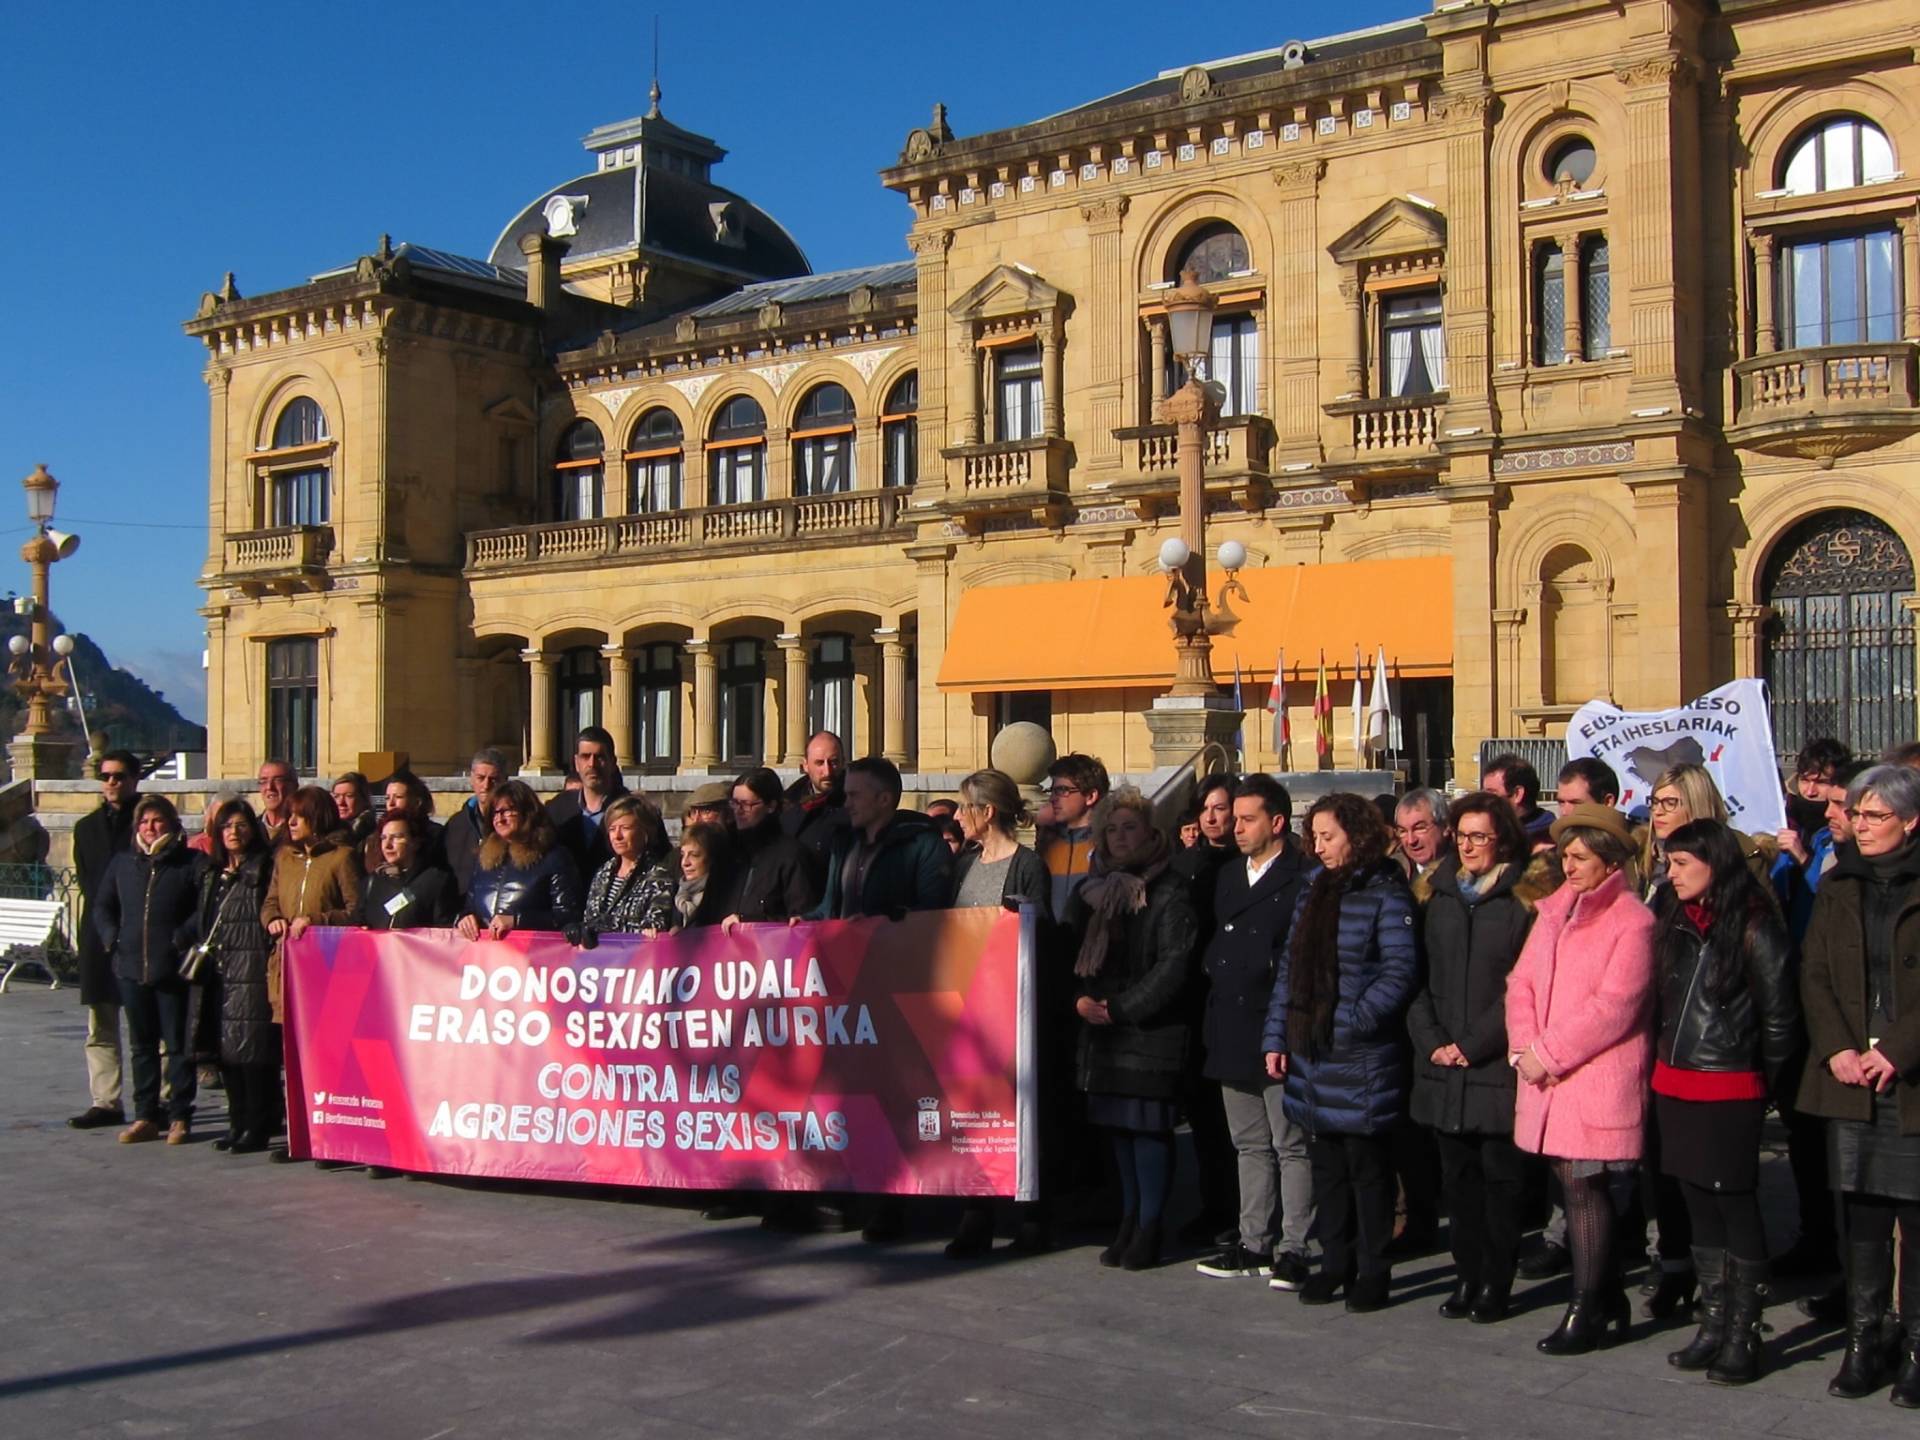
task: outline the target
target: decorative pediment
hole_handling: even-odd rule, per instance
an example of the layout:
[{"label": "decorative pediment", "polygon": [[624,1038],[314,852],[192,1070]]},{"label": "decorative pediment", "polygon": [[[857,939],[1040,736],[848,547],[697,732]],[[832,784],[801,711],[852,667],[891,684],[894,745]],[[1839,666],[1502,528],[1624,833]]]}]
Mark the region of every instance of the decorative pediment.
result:
[{"label": "decorative pediment", "polygon": [[955,321],[968,322],[1033,312],[1046,312],[1058,308],[1063,294],[1031,271],[1016,265],[1000,264],[949,305],[949,314]]},{"label": "decorative pediment", "polygon": [[491,420],[510,426],[533,427],[537,422],[537,418],[531,408],[517,396],[510,395],[485,407],[484,414]]},{"label": "decorative pediment", "polygon": [[1398,258],[1444,250],[1446,243],[1446,224],[1444,216],[1435,208],[1397,197],[1379,207],[1329,245],[1328,251],[1336,261],[1344,265],[1389,258]]}]

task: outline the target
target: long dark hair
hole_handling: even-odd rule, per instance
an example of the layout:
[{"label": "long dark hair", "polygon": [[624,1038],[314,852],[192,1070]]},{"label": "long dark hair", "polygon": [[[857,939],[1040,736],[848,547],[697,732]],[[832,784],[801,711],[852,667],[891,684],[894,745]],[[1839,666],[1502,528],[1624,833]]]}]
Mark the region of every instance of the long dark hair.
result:
[{"label": "long dark hair", "polygon": [[264,851],[267,847],[256,813],[244,799],[234,798],[221,804],[207,830],[210,840],[210,856],[216,870],[223,870],[234,861],[234,856],[226,845],[224,831],[227,824],[236,816],[245,818],[249,825],[249,842],[241,852],[239,858],[244,861]]},{"label": "long dark hair", "polygon": [[1331,1043],[1339,989],[1339,931],[1343,896],[1367,883],[1389,851],[1389,833],[1377,807],[1364,796],[1338,792],[1318,800],[1307,812],[1306,825],[1310,837],[1315,817],[1328,814],[1347,836],[1350,848],[1349,862],[1337,868],[1321,868],[1312,882],[1291,939],[1287,1031],[1288,1051],[1316,1056]]},{"label": "long dark hair", "polygon": [[[1711,912],[1706,959],[1700,980],[1707,995],[1717,1003],[1726,1002],[1745,986],[1749,928],[1767,915],[1772,902],[1753,875],[1741,847],[1728,826],[1711,819],[1692,821],[1676,830],[1666,841],[1665,854],[1686,853],[1706,864],[1712,873],[1709,889],[1701,899]],[[1664,930],[1661,960],[1663,973],[1679,958],[1678,919]],[[1675,894],[1671,902],[1676,913],[1681,903]]]}]

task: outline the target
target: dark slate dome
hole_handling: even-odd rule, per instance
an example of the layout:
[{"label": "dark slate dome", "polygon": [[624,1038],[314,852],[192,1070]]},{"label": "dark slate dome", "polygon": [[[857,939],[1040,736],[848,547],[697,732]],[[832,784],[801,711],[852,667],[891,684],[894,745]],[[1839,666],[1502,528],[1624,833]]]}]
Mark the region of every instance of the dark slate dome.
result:
[{"label": "dark slate dome", "polygon": [[488,256],[492,264],[518,270],[526,265],[519,241],[528,234],[552,232],[569,240],[568,262],[637,249],[662,260],[683,260],[747,283],[805,275],[812,269],[793,237],[769,214],[743,197],[711,182],[711,169],[727,153],[713,141],[670,123],[659,113],[657,86],[652,109],[645,116],[594,129],[583,143],[597,161],[594,170],[542,193],[505,228]]}]

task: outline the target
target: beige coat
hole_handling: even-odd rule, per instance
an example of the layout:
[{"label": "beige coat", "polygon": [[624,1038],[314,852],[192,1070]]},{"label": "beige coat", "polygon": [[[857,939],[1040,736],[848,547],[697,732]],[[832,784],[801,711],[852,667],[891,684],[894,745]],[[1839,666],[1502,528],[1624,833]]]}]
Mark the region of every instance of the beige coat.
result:
[{"label": "beige coat", "polygon": [[[337,926],[357,923],[361,876],[358,859],[353,847],[326,835],[304,848],[287,842],[275,852],[273,874],[261,914],[262,923],[270,927],[275,920],[290,920],[304,916],[316,924]],[[274,1023],[283,1023],[283,939],[274,946],[268,962],[268,990]]]}]

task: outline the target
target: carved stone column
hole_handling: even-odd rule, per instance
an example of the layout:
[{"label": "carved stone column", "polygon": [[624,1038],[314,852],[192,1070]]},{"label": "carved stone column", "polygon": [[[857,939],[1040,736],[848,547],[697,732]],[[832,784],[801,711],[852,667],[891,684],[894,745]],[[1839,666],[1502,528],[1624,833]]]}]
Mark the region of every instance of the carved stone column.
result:
[{"label": "carved stone column", "polygon": [[694,705],[692,750],[687,759],[688,768],[697,772],[711,772],[718,761],[717,671],[718,659],[710,639],[697,638],[685,642],[683,649],[693,659],[694,669],[693,701]]},{"label": "carved stone column", "polygon": [[1162,317],[1154,317],[1149,323],[1150,345],[1150,393],[1155,407],[1168,395],[1168,335],[1166,320]]},{"label": "carved stone column", "polygon": [[1060,437],[1063,433],[1062,425],[1063,405],[1063,368],[1060,350],[1061,342],[1058,323],[1056,318],[1041,333],[1043,390],[1042,405],[1042,432],[1049,437]]},{"label": "carved stone column", "polygon": [[1903,338],[1910,340],[1920,340],[1920,218],[1910,215],[1899,221],[1903,277],[1903,313],[1901,333]]},{"label": "carved stone column", "polygon": [[782,758],[773,762],[797,766],[803,762],[808,735],[808,655],[803,637],[796,633],[781,633],[774,641],[783,658],[782,702]]},{"label": "carved stone column", "polygon": [[956,403],[956,416],[953,440],[954,445],[972,445],[980,442],[980,354],[970,327],[964,324],[953,340],[953,398]]},{"label": "carved stone column", "polygon": [[1771,353],[1778,349],[1776,319],[1778,292],[1775,276],[1775,237],[1770,234],[1758,234],[1753,237],[1755,270],[1756,354]]},{"label": "carved stone column", "polygon": [[600,653],[606,665],[607,683],[603,694],[602,723],[613,738],[615,753],[623,765],[632,765],[635,758],[633,726],[634,707],[633,690],[633,656],[623,645],[610,644],[601,648]]},{"label": "carved stone column", "polygon": [[[1125,377],[1132,368],[1131,349],[1125,342],[1129,320],[1122,229],[1131,203],[1126,195],[1112,195],[1081,205],[1089,242],[1092,295],[1089,317],[1087,369],[1090,373],[1087,396],[1091,424],[1086,439],[1086,464],[1092,470],[1110,470],[1121,464],[1121,448],[1112,431],[1120,425]],[[1055,406],[1064,415],[1064,403]]]},{"label": "carved stone column", "polygon": [[523,769],[527,773],[541,775],[556,773],[559,769],[554,742],[556,656],[539,649],[526,649],[520,653],[529,670],[529,703],[528,752]]},{"label": "carved stone column", "polygon": [[1349,348],[1345,366],[1345,395],[1355,398],[1363,398],[1367,395],[1366,332],[1364,297],[1361,284],[1357,278],[1341,280],[1339,288],[1347,313],[1349,340]]},{"label": "carved stone column", "polygon": [[1582,274],[1581,237],[1577,232],[1557,238],[1562,251],[1563,303],[1563,346],[1565,359],[1576,362],[1584,357],[1582,304],[1584,299]]},{"label": "carved stone column", "polygon": [[881,683],[881,753],[884,758],[903,768],[910,762],[906,742],[907,697],[906,693],[908,649],[898,629],[875,629],[872,634],[881,651],[882,668]]},{"label": "carved stone column", "polygon": [[[1762,651],[1765,623],[1771,614],[1771,608],[1764,605],[1729,602],[1724,609],[1730,624],[1734,679],[1764,677],[1764,657]],[[1905,602],[1910,608],[1919,601],[1920,597],[1911,597]]]}]

